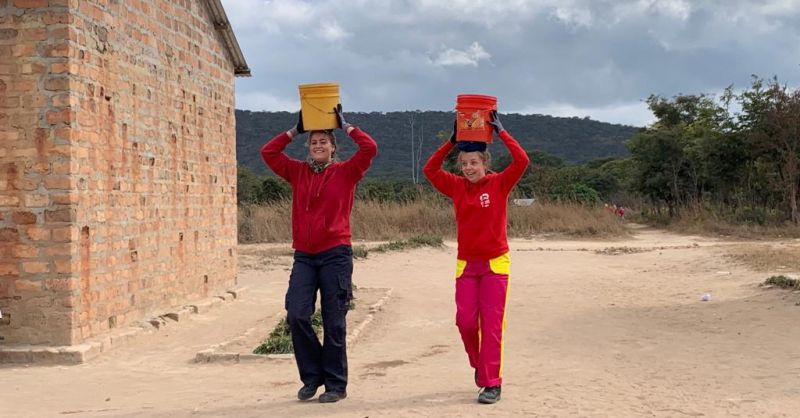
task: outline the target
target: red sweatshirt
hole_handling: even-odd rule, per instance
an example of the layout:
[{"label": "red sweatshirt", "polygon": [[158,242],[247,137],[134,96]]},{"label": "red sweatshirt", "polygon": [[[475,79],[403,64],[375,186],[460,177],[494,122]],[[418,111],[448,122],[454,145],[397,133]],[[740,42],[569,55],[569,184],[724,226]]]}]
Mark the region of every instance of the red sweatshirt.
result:
[{"label": "red sweatshirt", "polygon": [[315,173],[307,162],[290,158],[282,152],[292,139],[285,132],[274,137],[262,147],[261,154],[264,161],[277,175],[289,182],[292,188],[292,226],[293,248],[305,252],[315,254],[340,245],[351,245],[350,215],[352,209],[356,184],[364,175],[377,153],[377,144],[371,137],[358,128],[350,130],[350,135],[360,149],[348,160],[343,162],[335,162],[319,173]]},{"label": "red sweatshirt", "polygon": [[510,192],[522,176],[529,162],[529,158],[518,142],[504,129],[499,136],[509,150],[512,160],[511,164],[500,173],[490,173],[476,183],[472,183],[466,178],[442,170],[442,163],[453,147],[449,141],[444,144],[430,157],[423,170],[425,175],[436,189],[452,199],[457,223],[458,258],[467,261],[489,260],[508,252],[507,233],[507,203]]}]

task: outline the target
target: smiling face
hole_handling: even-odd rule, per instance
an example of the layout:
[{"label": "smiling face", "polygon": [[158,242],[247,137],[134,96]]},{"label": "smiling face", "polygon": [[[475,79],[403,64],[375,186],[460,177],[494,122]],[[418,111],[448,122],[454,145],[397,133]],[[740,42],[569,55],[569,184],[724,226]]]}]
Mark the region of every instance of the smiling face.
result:
[{"label": "smiling face", "polygon": [[308,141],[309,157],[314,161],[320,163],[325,163],[330,162],[335,151],[335,143],[333,138],[329,133],[322,131],[314,131],[310,133]]},{"label": "smiling face", "polygon": [[470,182],[475,183],[481,179],[486,175],[487,168],[486,164],[487,162],[485,153],[479,152],[460,152],[458,156],[458,163],[462,173]]}]

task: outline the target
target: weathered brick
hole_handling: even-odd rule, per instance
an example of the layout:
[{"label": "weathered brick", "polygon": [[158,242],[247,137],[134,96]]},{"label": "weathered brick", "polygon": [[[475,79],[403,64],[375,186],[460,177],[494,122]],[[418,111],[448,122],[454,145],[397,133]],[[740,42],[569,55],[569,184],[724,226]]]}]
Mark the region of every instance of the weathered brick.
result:
[{"label": "weathered brick", "polygon": [[17,279],[14,283],[15,293],[26,292],[34,292],[42,290],[42,282],[38,280],[31,280]]},{"label": "weathered brick", "polygon": [[27,234],[28,239],[32,241],[41,241],[50,240],[51,234],[50,229],[42,227],[33,226],[29,226],[24,229],[25,236]]},{"label": "weathered brick", "polygon": [[65,193],[61,194],[52,194],[51,197],[52,203],[56,205],[68,205],[77,204],[79,201],[79,195],[76,193]]},{"label": "weathered brick", "polygon": [[38,27],[36,28],[28,28],[21,31],[18,37],[21,41],[41,41],[47,39],[47,29]]},{"label": "weathered brick", "polygon": [[28,208],[32,208],[45,207],[49,205],[49,195],[29,194],[25,194],[25,200],[24,205]]},{"label": "weathered brick", "polygon": [[50,222],[74,222],[76,215],[76,208],[59,208],[61,209],[45,210],[45,221],[49,223]]},{"label": "weathered brick", "polygon": [[49,176],[45,178],[44,185],[46,189],[51,190],[66,190],[73,189],[75,184],[73,178],[69,176]]},{"label": "weathered brick", "polygon": [[13,257],[20,258],[33,258],[37,257],[39,252],[38,248],[32,245],[18,244],[13,249],[11,253]]},{"label": "weathered brick", "polygon": [[43,254],[47,257],[68,256],[72,255],[73,251],[76,248],[70,244],[53,244],[43,249]]},{"label": "weathered brick", "polygon": [[0,242],[15,242],[19,240],[19,233],[17,228],[11,227],[7,227],[3,228],[0,228]]},{"label": "weathered brick", "polygon": [[22,262],[22,268],[23,272],[28,273],[36,274],[41,273],[45,273],[49,272],[49,263],[45,262],[33,261]]},{"label": "weathered brick", "polygon": [[63,259],[55,259],[54,262],[56,270],[56,273],[63,274],[70,273],[78,271],[80,266],[78,262],[76,262],[69,258]]},{"label": "weathered brick", "polygon": [[73,277],[65,277],[63,278],[53,278],[44,280],[44,290],[49,290],[59,292],[63,292],[78,288],[80,283],[80,279]]},{"label": "weathered brick", "polygon": [[78,240],[79,234],[77,227],[64,227],[62,228],[57,228],[53,229],[52,233],[52,237],[53,241],[58,242],[66,242]]},{"label": "weathered brick", "polygon": [[[19,271],[16,263],[0,262],[0,276],[18,275]],[[4,278],[1,280],[10,280],[5,278]]]},{"label": "weathered brick", "polygon": [[18,8],[44,8],[48,6],[48,0],[14,0],[14,6]]},{"label": "weathered brick", "polygon": [[0,195],[0,206],[4,206],[11,207],[18,206],[20,202],[18,197],[14,196]]},{"label": "weathered brick", "polygon": [[52,91],[67,91],[69,88],[69,78],[51,78],[44,81],[44,86],[45,90]]},{"label": "weathered brick", "polygon": [[44,48],[44,56],[52,58],[63,57],[69,57],[70,53],[69,45],[65,43],[58,43],[60,44],[49,45]]},{"label": "weathered brick", "polygon": [[24,225],[33,224],[37,223],[37,216],[35,213],[23,211],[19,211],[17,212],[13,212],[11,218],[14,223],[18,225]]},{"label": "weathered brick", "polygon": [[5,28],[0,28],[0,41],[5,40],[10,40],[15,39],[19,35],[19,31],[15,29]]},{"label": "weathered brick", "polygon": [[75,118],[75,114],[72,110],[67,108],[62,110],[54,111],[50,111],[46,113],[46,119],[47,123],[52,125],[63,124],[70,124]]}]

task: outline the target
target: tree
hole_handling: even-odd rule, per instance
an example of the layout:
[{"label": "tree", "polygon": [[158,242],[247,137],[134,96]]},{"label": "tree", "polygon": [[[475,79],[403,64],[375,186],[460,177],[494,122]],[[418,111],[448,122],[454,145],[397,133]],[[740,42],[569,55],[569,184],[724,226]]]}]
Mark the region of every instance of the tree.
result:
[{"label": "tree", "polygon": [[785,199],[788,206],[789,218],[795,224],[800,223],[800,213],[798,213],[798,189],[800,185],[800,90],[790,91],[786,85],[780,85],[775,77],[765,85],[762,80],[754,77],[751,88],[740,95],[740,102],[743,110],[742,125],[762,158],[773,163],[779,175],[780,183],[785,192]]}]

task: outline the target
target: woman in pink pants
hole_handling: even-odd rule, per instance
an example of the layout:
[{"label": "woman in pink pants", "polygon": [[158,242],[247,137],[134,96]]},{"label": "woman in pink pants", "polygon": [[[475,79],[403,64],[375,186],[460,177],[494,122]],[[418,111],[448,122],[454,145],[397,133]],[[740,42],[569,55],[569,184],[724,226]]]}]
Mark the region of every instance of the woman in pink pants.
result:
[{"label": "woman in pink pants", "polygon": [[[504,129],[494,111],[491,122],[497,134],[509,150],[512,160],[511,164],[500,173],[487,173],[491,158],[483,142],[456,141],[456,131],[430,158],[424,168],[424,173],[434,187],[453,201],[457,225],[458,255],[457,260],[455,294],[457,311],[456,322],[471,365],[475,370],[475,382],[482,389],[478,397],[479,403],[495,403],[501,399],[503,335],[510,263],[507,235],[507,203],[510,192],[523,174],[529,162],[528,156],[516,140]],[[442,163],[454,146],[459,148],[458,164],[464,177],[454,175],[443,170]]]}]

